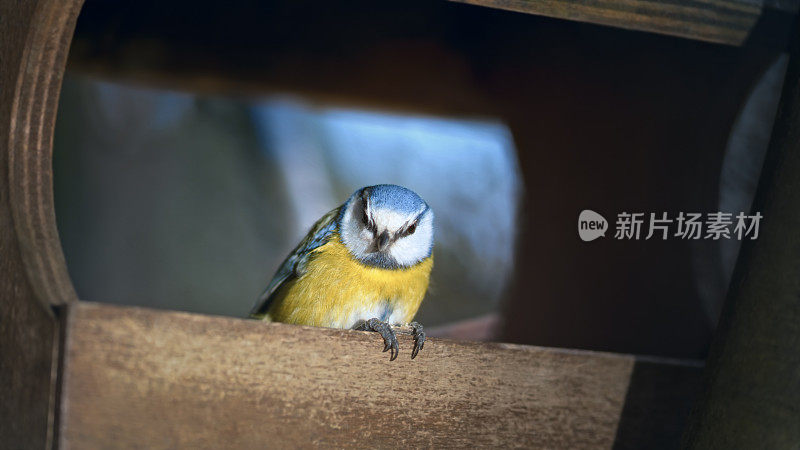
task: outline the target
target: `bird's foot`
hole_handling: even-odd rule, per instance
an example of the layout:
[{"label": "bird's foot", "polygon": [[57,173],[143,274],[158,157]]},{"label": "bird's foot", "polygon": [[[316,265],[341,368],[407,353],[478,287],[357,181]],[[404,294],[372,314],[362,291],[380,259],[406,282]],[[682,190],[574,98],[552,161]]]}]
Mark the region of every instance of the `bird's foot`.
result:
[{"label": "bird's foot", "polygon": [[414,359],[423,347],[426,340],[426,335],[423,330],[423,326],[417,322],[412,322],[408,325],[412,328],[412,336],[415,342],[413,350],[412,349],[411,359]]},{"label": "bird's foot", "polygon": [[391,350],[390,355],[390,361],[396,359],[399,353],[399,347],[395,332],[387,322],[383,322],[376,318],[372,318],[354,327],[357,330],[378,332],[383,337],[385,345],[383,352]]}]

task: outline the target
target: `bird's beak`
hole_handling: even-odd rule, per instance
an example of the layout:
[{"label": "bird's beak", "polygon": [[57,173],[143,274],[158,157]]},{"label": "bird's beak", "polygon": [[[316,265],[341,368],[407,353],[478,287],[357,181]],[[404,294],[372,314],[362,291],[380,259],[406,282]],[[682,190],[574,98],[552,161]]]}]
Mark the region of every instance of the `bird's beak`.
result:
[{"label": "bird's beak", "polygon": [[378,237],[377,243],[378,245],[378,251],[383,252],[387,249],[391,242],[390,236],[389,235],[387,231],[383,231]]}]

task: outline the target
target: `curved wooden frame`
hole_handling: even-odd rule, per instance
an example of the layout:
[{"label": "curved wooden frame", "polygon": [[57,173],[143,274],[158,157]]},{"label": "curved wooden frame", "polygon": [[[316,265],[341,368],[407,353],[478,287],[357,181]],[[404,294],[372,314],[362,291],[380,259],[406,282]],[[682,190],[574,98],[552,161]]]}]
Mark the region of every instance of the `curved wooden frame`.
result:
[{"label": "curved wooden frame", "polygon": [[69,277],[55,222],[52,174],[52,144],[58,102],[69,46],[83,0],[55,1],[39,1],[27,25],[24,42],[18,42],[21,53],[18,65],[6,61],[3,71],[17,71],[12,77],[3,76],[4,80],[14,79],[12,107],[3,125],[8,126],[7,161],[9,204],[20,249],[21,262],[37,300],[46,307],[63,304],[78,299]]},{"label": "curved wooden frame", "polygon": [[9,448],[50,448],[54,438],[59,322],[52,308],[77,300],[68,274],[56,227],[53,202],[51,161],[55,116],[69,45],[83,0],[43,0],[22,2],[4,1],[0,2],[0,118],[0,167],[2,171],[0,186],[0,336],[0,398],[4,399],[0,413],[0,436]]}]

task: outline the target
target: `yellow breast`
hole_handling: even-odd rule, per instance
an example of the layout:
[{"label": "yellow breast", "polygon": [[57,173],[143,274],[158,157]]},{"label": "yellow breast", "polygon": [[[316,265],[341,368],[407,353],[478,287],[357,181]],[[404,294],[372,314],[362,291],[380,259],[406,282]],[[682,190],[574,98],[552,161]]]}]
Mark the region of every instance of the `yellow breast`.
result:
[{"label": "yellow breast", "polygon": [[267,319],[280,322],[327,327],[350,328],[360,320],[376,318],[393,323],[405,324],[413,319],[426,293],[433,262],[432,256],[410,268],[400,269],[388,269],[366,266],[353,258],[335,234],[329,242],[315,250],[308,264],[306,274],[281,287],[267,315]]}]

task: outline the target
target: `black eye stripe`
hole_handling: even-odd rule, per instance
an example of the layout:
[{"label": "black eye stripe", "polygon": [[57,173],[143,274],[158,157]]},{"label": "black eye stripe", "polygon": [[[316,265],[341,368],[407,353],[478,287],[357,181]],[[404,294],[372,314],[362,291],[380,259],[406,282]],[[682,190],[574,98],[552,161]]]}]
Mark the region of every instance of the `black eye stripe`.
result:
[{"label": "black eye stripe", "polygon": [[367,229],[373,232],[376,232],[376,226],[374,222],[368,217],[366,209],[366,205],[365,204],[365,208],[361,210],[361,216],[360,218],[364,225]]},{"label": "black eye stripe", "polygon": [[405,228],[402,232],[402,236],[406,236],[414,234],[416,230],[417,226],[417,222],[415,220],[415,222]]}]

